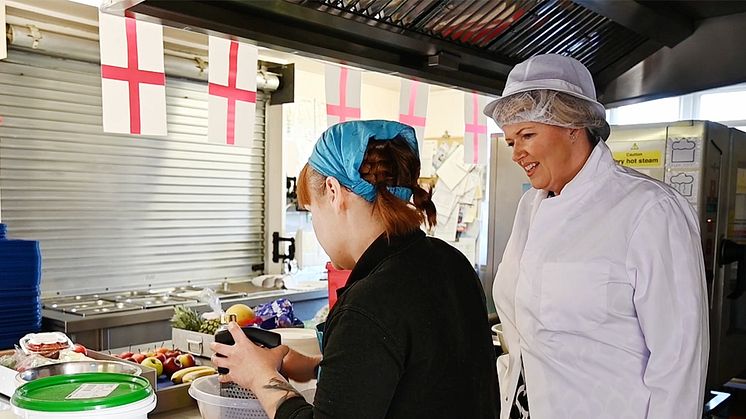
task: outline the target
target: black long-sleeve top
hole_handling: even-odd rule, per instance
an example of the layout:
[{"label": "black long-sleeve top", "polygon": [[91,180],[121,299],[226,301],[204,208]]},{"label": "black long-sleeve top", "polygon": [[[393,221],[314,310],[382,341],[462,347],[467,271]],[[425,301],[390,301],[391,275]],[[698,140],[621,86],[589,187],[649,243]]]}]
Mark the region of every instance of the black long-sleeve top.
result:
[{"label": "black long-sleeve top", "polygon": [[495,357],[481,284],[472,266],[460,252],[443,241],[425,236],[420,230],[409,235],[387,239],[382,235],[366,250],[354,268],[345,287],[338,290],[338,300],[328,316],[323,341],[323,358],[313,407],[300,398],[292,398],[282,403],[277,411],[275,419],[339,418],[407,418],[496,418],[498,401]]}]

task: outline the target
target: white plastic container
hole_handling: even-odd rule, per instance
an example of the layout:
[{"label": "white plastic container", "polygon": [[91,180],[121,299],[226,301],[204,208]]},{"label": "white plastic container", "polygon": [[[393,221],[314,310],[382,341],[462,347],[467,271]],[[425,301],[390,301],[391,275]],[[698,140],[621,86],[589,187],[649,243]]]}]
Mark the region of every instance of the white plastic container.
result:
[{"label": "white plastic container", "polygon": [[147,419],[149,413],[155,409],[156,405],[156,395],[151,395],[150,397],[142,401],[121,407],[98,410],[86,412],[45,412],[26,410],[13,406],[12,409],[14,414],[20,418],[29,419],[97,419],[101,418],[112,419]]},{"label": "white plastic container", "polygon": [[141,377],[115,373],[81,373],[69,375],[58,375],[36,379],[23,385],[16,390],[11,400],[13,413],[19,417],[29,419],[96,419],[104,417],[108,419],[147,419],[148,413],[155,409],[156,397],[152,388],[147,380]]},{"label": "white plastic container", "polygon": [[267,415],[260,403],[254,394],[237,386],[229,390],[223,389],[222,394],[230,394],[232,397],[221,396],[221,385],[216,374],[199,378],[193,381],[188,391],[190,396],[197,401],[200,412],[203,419],[268,419]]},{"label": "white plastic container", "polygon": [[282,344],[286,345],[291,349],[308,356],[314,356],[321,355],[317,334],[314,329],[306,328],[278,328],[272,330],[272,331],[281,335],[281,340]]}]

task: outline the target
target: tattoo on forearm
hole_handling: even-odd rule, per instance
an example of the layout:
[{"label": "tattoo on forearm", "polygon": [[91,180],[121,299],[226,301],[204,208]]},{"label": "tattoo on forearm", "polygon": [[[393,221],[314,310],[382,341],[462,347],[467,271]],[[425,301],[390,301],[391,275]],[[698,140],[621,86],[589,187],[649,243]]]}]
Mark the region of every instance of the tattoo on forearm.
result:
[{"label": "tattoo on forearm", "polygon": [[269,380],[269,382],[263,386],[264,389],[275,390],[279,390],[287,393],[278,401],[277,408],[285,401],[291,398],[298,397],[302,397],[302,395],[291,385],[287,382],[276,377],[274,377]]}]

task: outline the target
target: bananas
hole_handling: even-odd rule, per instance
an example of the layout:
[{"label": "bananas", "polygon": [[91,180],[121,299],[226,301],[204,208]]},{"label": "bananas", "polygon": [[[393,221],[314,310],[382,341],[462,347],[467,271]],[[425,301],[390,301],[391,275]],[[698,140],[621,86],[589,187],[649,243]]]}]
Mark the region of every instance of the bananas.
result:
[{"label": "bananas", "polygon": [[217,374],[217,370],[211,368],[209,369],[199,370],[191,372],[187,374],[182,377],[182,383],[189,383],[200,377]]},{"label": "bananas", "polygon": [[[171,377],[171,381],[176,384],[179,384],[185,382],[190,382],[199,377],[206,375],[210,375],[216,373],[216,371],[213,367],[205,366],[194,366],[192,367],[184,368],[173,373]],[[202,373],[202,375],[194,375],[198,373]]]}]

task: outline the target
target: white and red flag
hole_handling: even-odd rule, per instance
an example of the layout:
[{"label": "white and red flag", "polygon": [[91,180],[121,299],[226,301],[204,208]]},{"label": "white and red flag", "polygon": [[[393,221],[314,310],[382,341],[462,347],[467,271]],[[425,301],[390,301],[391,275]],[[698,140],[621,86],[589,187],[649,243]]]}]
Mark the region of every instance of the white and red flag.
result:
[{"label": "white and red flag", "polygon": [[[6,17],[5,6],[5,0],[0,0],[0,28],[5,28]],[[7,37],[4,35],[0,41],[0,60],[7,57]]]},{"label": "white and red flag", "polygon": [[210,36],[209,41],[209,96],[208,119],[208,141],[229,145],[250,146],[254,138],[256,103],[258,52],[257,47],[231,40]]},{"label": "white and red flag", "polygon": [[487,164],[488,156],[487,118],[482,111],[488,102],[489,98],[473,93],[464,93],[465,104],[464,105],[465,132],[464,137],[464,163],[469,164],[479,164],[483,165]]},{"label": "white and red flag", "polygon": [[401,79],[399,118],[399,122],[412,126],[415,129],[420,149],[422,149],[422,144],[426,122],[429,91],[429,85],[415,80]]},{"label": "white and red flag", "polygon": [[167,135],[165,82],[162,27],[160,25],[112,15],[99,13],[100,51],[102,83],[103,127],[104,132],[150,135]]},{"label": "white and red flag", "polygon": [[361,83],[361,72],[345,67],[327,64],[325,71],[325,83],[327,118],[327,122],[329,126],[342,122],[360,119]]}]

